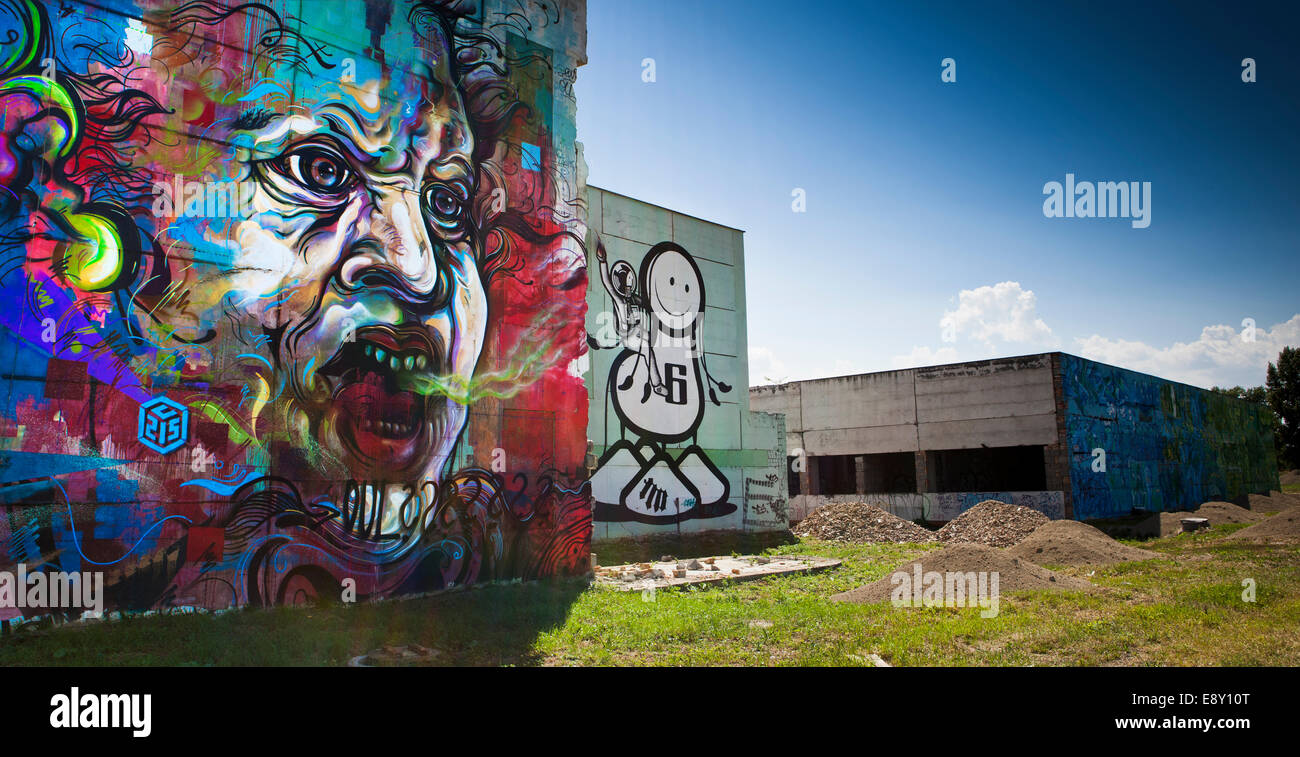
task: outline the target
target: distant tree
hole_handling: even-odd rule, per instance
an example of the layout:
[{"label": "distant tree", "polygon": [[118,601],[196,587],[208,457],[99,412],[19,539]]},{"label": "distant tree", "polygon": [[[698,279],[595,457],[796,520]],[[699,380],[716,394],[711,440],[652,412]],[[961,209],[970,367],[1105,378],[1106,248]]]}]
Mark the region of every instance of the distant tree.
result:
[{"label": "distant tree", "polygon": [[1266,387],[1262,386],[1258,386],[1244,390],[1240,396],[1244,400],[1266,405],[1268,404]]},{"label": "distant tree", "polygon": [[1300,468],[1300,349],[1285,346],[1279,355],[1276,365],[1270,362],[1267,369],[1266,390],[1268,403],[1278,419],[1277,430],[1280,463],[1293,468]]},{"label": "distant tree", "polygon": [[1241,399],[1261,404],[1268,405],[1266,388],[1262,386],[1252,387],[1247,389],[1239,386],[1228,388],[1213,386],[1210,390],[1220,393],[1235,397]]}]

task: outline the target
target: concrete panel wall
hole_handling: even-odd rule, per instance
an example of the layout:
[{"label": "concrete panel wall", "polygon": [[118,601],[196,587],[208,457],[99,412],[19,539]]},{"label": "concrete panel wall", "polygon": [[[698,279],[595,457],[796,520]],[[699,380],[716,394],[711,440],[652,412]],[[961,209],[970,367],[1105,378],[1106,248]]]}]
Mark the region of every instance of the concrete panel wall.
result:
[{"label": "concrete panel wall", "polygon": [[1055,440],[1056,428],[1054,415],[1037,415],[1033,416],[997,417],[929,423],[921,423],[919,429],[921,449],[971,449],[983,446],[998,447],[1052,444]]},{"label": "concrete panel wall", "polygon": [[1054,415],[1055,409],[1049,354],[1002,361],[990,361],[959,366],[945,366],[917,369],[915,373],[917,415],[920,423],[932,423],[1014,417],[1028,415]]},{"label": "concrete panel wall", "polygon": [[1057,430],[1050,354],[798,382],[777,386],[753,387],[750,392],[752,405],[770,412],[786,412],[788,445],[814,456],[1002,446],[1043,445],[1055,443]]},{"label": "concrete panel wall", "polygon": [[801,395],[802,430],[840,429],[915,424],[917,409],[914,376],[911,370],[804,382]]},{"label": "concrete panel wall", "polygon": [[[595,500],[594,537],[603,539],[723,529],[768,530],[785,528],[788,522],[784,416],[749,412],[742,233],[597,188],[588,188],[591,225],[587,328],[593,348],[585,375],[591,406],[588,432],[599,462],[590,487]],[[594,252],[604,249],[604,262]]]}]

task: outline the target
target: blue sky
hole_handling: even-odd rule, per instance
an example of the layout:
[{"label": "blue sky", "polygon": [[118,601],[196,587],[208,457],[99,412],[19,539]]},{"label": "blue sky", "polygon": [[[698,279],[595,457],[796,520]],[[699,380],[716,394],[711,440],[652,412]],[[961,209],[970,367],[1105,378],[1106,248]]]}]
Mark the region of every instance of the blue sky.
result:
[{"label": "blue sky", "polygon": [[[578,126],[593,184],[745,230],[751,385],[1057,349],[1198,385],[1263,383],[1265,365],[1283,345],[1300,345],[1300,51],[1294,40],[1300,14],[1262,6],[1223,3],[1131,4],[772,2],[765,0],[588,0],[588,63],[577,76]],[[1068,171],[1080,181],[1151,182],[1150,227],[1139,230],[1120,218],[1056,219],[1043,216],[1044,183],[1064,180]],[[942,58],[956,60],[956,82],[940,81]],[[1255,59],[1257,82],[1242,82],[1242,58]],[[793,189],[806,191],[806,213],[791,211]],[[656,81],[642,82],[642,59],[654,58]],[[1254,340],[1242,339],[1245,318],[1255,320]]]}]

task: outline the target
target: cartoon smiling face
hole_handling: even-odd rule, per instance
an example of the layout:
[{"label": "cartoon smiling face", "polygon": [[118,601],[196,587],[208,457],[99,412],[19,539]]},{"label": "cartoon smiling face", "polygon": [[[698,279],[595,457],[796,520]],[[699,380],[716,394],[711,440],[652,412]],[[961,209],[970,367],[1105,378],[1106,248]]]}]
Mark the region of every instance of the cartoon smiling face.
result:
[{"label": "cartoon smiling face", "polygon": [[703,307],[703,287],[699,271],[695,263],[676,246],[652,252],[646,275],[647,298],[651,309],[671,326],[681,328],[689,326]]}]

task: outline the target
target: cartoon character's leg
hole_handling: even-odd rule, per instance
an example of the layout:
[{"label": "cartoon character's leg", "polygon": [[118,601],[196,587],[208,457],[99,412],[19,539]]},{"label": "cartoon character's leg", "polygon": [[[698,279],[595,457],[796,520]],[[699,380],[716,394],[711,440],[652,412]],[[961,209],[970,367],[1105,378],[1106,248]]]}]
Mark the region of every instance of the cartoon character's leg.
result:
[{"label": "cartoon character's leg", "polygon": [[[643,405],[648,399],[654,386],[654,376],[657,371],[654,362],[652,349],[644,345],[642,351],[638,353],[638,361],[645,359],[647,367],[647,380],[643,386],[643,393],[640,401]],[[645,354],[648,350],[650,354]]]},{"label": "cartoon character's leg", "polygon": [[[621,391],[625,391],[630,388],[633,382],[634,372],[628,374],[624,380],[624,381],[619,384],[617,388]],[[634,369],[635,372],[635,366]]]},{"label": "cartoon character's leg", "polygon": [[637,369],[641,364],[641,351],[637,349],[637,355],[632,364],[632,368],[619,384],[619,392],[627,392],[628,389],[632,389],[632,381],[637,374]]}]

